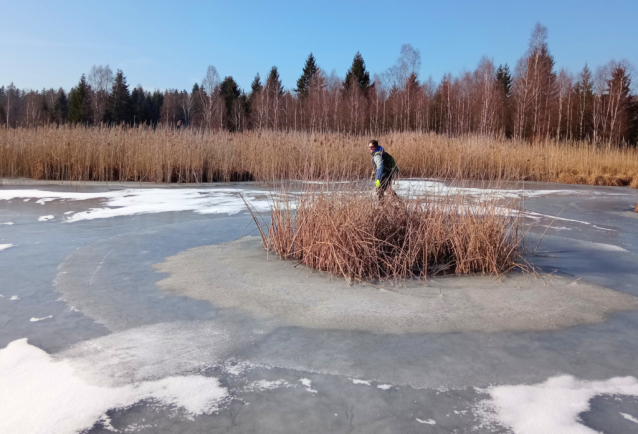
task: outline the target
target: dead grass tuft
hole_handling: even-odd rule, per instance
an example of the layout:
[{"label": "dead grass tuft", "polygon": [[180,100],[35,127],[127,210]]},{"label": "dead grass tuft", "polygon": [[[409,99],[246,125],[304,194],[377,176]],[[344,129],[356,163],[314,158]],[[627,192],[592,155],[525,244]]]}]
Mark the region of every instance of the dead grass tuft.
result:
[{"label": "dead grass tuft", "polygon": [[634,177],[630,184],[631,188],[636,189],[638,189],[638,176],[637,176],[635,177]]},{"label": "dead grass tuft", "polygon": [[354,189],[327,193],[308,190],[298,195],[276,194],[272,205],[270,226],[265,247],[273,250],[283,258],[296,260],[304,265],[356,281],[387,279],[425,278],[430,274],[451,273],[459,274],[476,273],[500,274],[516,266],[522,241],[517,218],[502,213],[495,200],[487,199],[472,202],[462,197],[446,197],[424,196],[401,199],[397,197],[387,198],[380,204],[370,192]]}]

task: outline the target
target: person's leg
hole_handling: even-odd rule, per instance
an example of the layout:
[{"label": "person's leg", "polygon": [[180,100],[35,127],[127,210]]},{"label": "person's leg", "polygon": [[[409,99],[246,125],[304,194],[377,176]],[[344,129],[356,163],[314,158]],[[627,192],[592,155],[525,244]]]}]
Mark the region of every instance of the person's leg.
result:
[{"label": "person's leg", "polygon": [[384,189],[384,193],[389,189],[390,194],[394,196],[398,197],[397,193],[393,190],[392,185],[392,184],[396,179],[398,176],[398,168],[394,168],[387,177],[386,186]]},{"label": "person's leg", "polygon": [[380,186],[381,187],[377,188],[377,193],[379,200],[383,200],[383,198],[387,188],[388,188],[390,176],[382,176],[382,177],[380,181]]}]

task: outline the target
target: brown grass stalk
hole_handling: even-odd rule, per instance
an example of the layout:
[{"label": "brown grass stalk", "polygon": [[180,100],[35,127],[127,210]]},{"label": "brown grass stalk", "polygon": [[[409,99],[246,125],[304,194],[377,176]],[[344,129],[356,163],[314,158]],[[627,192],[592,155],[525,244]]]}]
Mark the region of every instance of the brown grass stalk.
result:
[{"label": "brown grass stalk", "polygon": [[[138,128],[74,127],[68,126],[57,128],[52,126],[35,129],[0,129],[0,176],[54,180],[99,181],[174,182],[192,183],[249,180],[268,181],[284,179],[359,179],[368,177],[371,172],[370,158],[366,146],[369,137],[332,133],[320,133],[254,131],[237,134],[189,129],[182,130]],[[528,180],[598,185],[629,185],[638,189],[638,150],[630,148],[613,148],[596,146],[583,142],[566,143],[562,142],[530,143],[481,136],[449,137],[434,134],[397,133],[375,137],[395,157],[403,175],[478,180]]]}]

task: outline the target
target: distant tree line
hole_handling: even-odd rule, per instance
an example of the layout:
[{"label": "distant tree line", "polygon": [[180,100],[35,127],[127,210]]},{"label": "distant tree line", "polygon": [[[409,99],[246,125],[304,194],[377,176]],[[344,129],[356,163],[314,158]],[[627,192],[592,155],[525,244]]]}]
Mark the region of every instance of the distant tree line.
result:
[{"label": "distant tree line", "polygon": [[201,83],[196,83],[191,90],[147,91],[140,85],[130,90],[122,70],[114,72],[107,66],[94,66],[67,94],[63,89],[21,90],[12,85],[0,87],[0,118],[6,127],[72,123],[90,125],[165,125],[180,128],[239,131],[255,129],[329,131],[377,134],[393,131],[433,132],[450,135],[476,134],[510,137],[535,141],[551,139],[564,140],[586,140],[599,143],[636,144],[638,140],[638,97],[632,91],[631,82],[634,69],[628,61],[613,61],[593,71],[586,65],[576,76],[563,69],[557,71],[547,43],[547,29],[538,23],[532,33],[527,51],[512,70],[507,64],[496,66],[488,57],[482,58],[474,71],[464,72],[457,76],[446,74],[439,83],[418,77],[421,61],[421,54],[410,45],[403,45],[396,64],[384,72],[371,78],[361,54],[357,52],[344,79],[321,69],[312,53],[308,56],[295,89],[288,90],[283,87],[276,65],[272,67],[264,80],[256,75],[247,94],[230,75],[222,79],[214,66],[209,66]]}]

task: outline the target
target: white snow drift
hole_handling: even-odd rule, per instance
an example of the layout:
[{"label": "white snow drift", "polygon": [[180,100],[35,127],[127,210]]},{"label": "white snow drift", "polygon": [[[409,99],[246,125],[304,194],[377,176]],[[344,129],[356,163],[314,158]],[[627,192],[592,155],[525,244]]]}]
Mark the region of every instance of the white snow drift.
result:
[{"label": "white snow drift", "polygon": [[597,395],[619,395],[638,396],[638,380],[633,377],[618,377],[603,381],[584,381],[566,375],[552,378],[543,383],[535,385],[498,386],[488,389],[492,399],[486,403],[488,410],[494,411],[491,416],[484,414],[488,422],[496,422],[508,427],[516,434],[595,434],[595,431],[579,423],[577,415],[590,409],[589,401]]},{"label": "white snow drift", "polygon": [[227,390],[220,386],[217,379],[203,376],[174,376],[152,381],[146,381],[120,386],[110,386],[104,383],[104,379],[88,377],[77,373],[72,363],[67,359],[56,360],[44,351],[28,344],[26,339],[14,341],[0,351],[0,407],[3,415],[0,419],[0,433],[74,433],[91,428],[97,421],[109,422],[105,413],[110,409],[128,407],[142,400],[152,400],[164,405],[180,407],[190,414],[195,415],[213,412],[227,395]]}]

